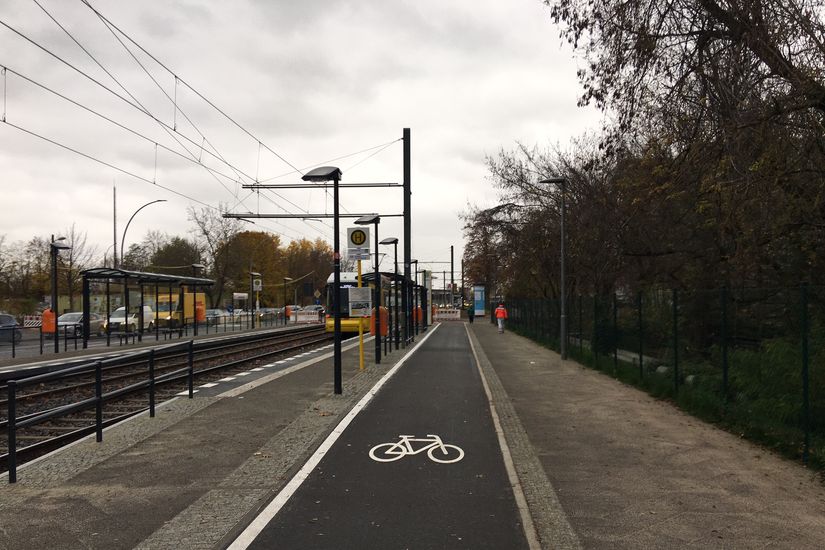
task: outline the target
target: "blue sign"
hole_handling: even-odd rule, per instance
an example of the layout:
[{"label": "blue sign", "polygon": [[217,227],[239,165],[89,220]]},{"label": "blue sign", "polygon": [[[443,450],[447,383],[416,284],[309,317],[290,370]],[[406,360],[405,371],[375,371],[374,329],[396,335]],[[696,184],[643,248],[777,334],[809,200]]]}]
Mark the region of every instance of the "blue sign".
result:
[{"label": "blue sign", "polygon": [[476,316],[481,316],[485,315],[486,291],[485,286],[473,286],[473,301],[475,313]]}]

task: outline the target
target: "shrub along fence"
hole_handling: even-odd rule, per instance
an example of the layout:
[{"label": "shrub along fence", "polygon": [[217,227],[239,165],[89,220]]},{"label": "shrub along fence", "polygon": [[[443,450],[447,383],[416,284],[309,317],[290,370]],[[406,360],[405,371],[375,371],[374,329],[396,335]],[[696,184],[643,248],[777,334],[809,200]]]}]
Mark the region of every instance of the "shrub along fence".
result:
[{"label": "shrub along fence", "polygon": [[[692,290],[656,290],[607,296],[574,296],[567,305],[568,333],[567,351],[570,357],[659,397],[672,399],[681,407],[695,415],[820,469],[825,469],[825,288],[803,285],[797,288]],[[559,301],[512,298],[508,300],[509,326],[515,331],[553,349],[560,349]]]}]

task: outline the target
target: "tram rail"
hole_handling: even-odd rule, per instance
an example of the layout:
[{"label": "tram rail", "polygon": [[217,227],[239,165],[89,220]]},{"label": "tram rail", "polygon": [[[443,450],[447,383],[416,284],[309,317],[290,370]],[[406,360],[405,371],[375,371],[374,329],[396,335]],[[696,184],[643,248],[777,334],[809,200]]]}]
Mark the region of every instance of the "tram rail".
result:
[{"label": "tram rail", "polygon": [[15,482],[17,466],[93,433],[102,441],[102,429],[148,410],[153,417],[155,405],[187,391],[191,398],[195,381],[200,385],[252,367],[259,362],[298,351],[323,345],[331,340],[331,335],[325,333],[323,327],[314,326],[284,331],[263,332],[209,340],[177,342],[114,358],[97,360],[60,370],[0,382],[0,430],[7,434],[5,441],[0,439],[0,472],[9,472],[9,482]]}]

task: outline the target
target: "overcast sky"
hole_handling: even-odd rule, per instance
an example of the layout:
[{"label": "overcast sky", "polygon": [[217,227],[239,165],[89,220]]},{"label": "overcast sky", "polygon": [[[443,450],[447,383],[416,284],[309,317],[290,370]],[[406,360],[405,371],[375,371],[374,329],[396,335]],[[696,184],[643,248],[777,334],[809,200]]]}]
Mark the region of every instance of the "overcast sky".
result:
[{"label": "overcast sky", "polygon": [[[118,248],[126,221],[141,205],[158,198],[168,201],[147,207],[136,216],[126,235],[126,248],[152,229],[175,235],[188,236],[187,208],[228,204],[231,212],[290,213],[332,213],[331,195],[317,189],[253,193],[238,182],[299,183],[300,173],[319,163],[341,167],[344,182],[402,182],[402,128],[412,128],[412,256],[422,261],[448,261],[452,244],[458,271],[463,247],[460,215],[469,205],[490,206],[496,200],[484,159],[519,142],[542,147],[565,143],[600,124],[596,110],[577,108],[576,63],[539,0],[292,1],[288,0],[189,1],[145,0],[138,2],[91,0],[92,6],[241,126],[237,127],[121,36],[156,81],[156,85],[101,21],[81,0],[37,0],[111,75],[107,75],[33,0],[2,0],[0,20],[109,88],[109,92],[2,25],[0,29],[0,65],[9,68],[2,83],[4,124],[0,124],[0,234],[9,242],[64,233],[73,223],[101,253],[113,244],[113,184],[117,187]],[[342,212],[395,214],[403,212],[401,189],[342,189]],[[332,221],[256,220],[256,228],[280,234],[283,242],[304,237],[332,240]],[[149,138],[139,137],[25,80],[17,72]],[[383,218],[379,237],[403,236],[401,218]],[[19,130],[10,123],[112,165],[104,165]],[[160,124],[111,92],[150,112],[158,121],[177,129],[179,145]],[[191,155],[223,175],[214,174],[185,156]],[[342,244],[351,221],[342,220]],[[432,265],[435,272],[449,267]]]}]

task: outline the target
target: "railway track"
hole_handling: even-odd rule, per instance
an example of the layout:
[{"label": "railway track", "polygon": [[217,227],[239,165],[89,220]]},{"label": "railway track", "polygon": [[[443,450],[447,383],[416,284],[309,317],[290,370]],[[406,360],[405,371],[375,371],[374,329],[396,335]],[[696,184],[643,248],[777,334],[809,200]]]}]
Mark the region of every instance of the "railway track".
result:
[{"label": "railway track", "polygon": [[[193,387],[217,380],[279,357],[325,345],[332,339],[321,327],[304,327],[288,331],[273,331],[200,341],[172,344],[111,359],[103,360],[41,375],[24,386],[8,381],[0,382],[0,430],[7,435],[0,440],[0,472],[9,471],[11,462],[15,467],[95,432],[101,437],[102,429],[148,410],[154,415],[155,403],[161,403]],[[11,458],[9,440],[13,444],[15,452]]]}]

